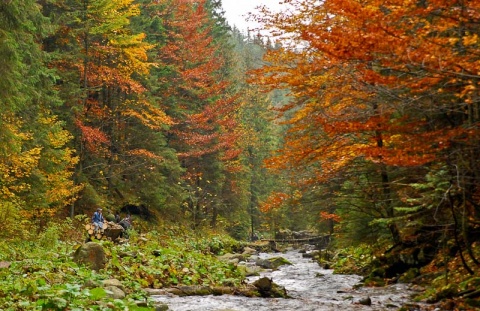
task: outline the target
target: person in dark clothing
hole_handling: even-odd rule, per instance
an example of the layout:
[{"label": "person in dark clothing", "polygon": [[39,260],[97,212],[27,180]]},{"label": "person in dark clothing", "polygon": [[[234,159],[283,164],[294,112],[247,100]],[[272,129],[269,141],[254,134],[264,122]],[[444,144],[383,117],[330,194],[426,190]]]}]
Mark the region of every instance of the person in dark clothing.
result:
[{"label": "person in dark clothing", "polygon": [[92,219],[92,223],[94,226],[94,232],[98,232],[100,230],[98,229],[103,229],[104,218],[102,213],[102,209],[100,208],[98,208],[96,212],[93,214]]},{"label": "person in dark clothing", "polygon": [[126,215],[128,216],[126,217],[119,222],[120,225],[124,228],[124,232],[122,233],[122,237],[124,237],[128,238],[128,234],[127,230],[129,230],[131,228],[132,224],[130,215]]}]

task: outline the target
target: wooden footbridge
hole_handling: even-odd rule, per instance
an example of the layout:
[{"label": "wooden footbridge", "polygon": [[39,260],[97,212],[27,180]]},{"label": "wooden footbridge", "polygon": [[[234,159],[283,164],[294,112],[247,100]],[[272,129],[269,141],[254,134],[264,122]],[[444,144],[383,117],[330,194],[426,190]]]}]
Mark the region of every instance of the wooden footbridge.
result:
[{"label": "wooden footbridge", "polygon": [[317,236],[311,236],[300,238],[288,238],[266,239],[262,239],[261,241],[269,242],[270,243],[291,244],[296,245],[305,244],[309,244],[316,245],[322,247],[326,247],[330,241],[330,235],[321,235]]}]

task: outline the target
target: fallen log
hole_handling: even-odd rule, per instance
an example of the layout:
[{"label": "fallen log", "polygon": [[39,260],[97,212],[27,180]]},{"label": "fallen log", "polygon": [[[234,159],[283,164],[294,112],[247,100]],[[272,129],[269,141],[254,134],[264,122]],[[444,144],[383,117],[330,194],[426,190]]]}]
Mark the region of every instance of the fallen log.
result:
[{"label": "fallen log", "polygon": [[310,242],[321,241],[325,239],[329,238],[329,236],[313,236],[311,237],[295,239],[294,238],[290,239],[289,238],[283,239],[262,239],[261,241],[273,242],[284,243],[299,243]]},{"label": "fallen log", "polygon": [[92,223],[85,224],[85,228],[87,233],[88,239],[89,240],[95,239],[100,240],[104,238],[109,239],[113,241],[120,237],[125,230],[122,226],[113,222],[104,222],[103,224],[103,228],[101,228],[96,231],[95,232],[95,227]]}]

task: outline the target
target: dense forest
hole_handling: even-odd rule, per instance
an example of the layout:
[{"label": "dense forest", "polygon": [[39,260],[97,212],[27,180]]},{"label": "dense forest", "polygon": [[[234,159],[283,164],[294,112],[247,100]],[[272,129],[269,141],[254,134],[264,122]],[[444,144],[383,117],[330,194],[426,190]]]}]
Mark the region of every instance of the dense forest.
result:
[{"label": "dense forest", "polygon": [[368,252],[406,252],[414,258],[382,276],[425,266],[440,257],[446,272],[450,261],[458,260],[462,275],[477,275],[480,264],[480,38],[480,1],[443,0],[393,1],[365,0],[284,0],[285,11],[273,12],[264,6],[255,18],[263,25],[261,30],[243,33],[225,20],[221,0],[5,0],[0,2],[0,204],[1,238],[7,241],[14,238],[28,239],[61,220],[91,213],[99,207],[118,213],[130,212],[140,219],[181,225],[194,230],[210,229],[225,232],[237,240],[247,240],[255,235],[273,239],[280,233],[307,230],[330,235],[336,249],[352,247]]},{"label": "dense forest", "polygon": [[119,211],[129,206],[175,221],[187,221],[192,227],[205,226],[226,228],[239,238],[247,238],[250,227],[260,225],[259,202],[263,202],[272,190],[280,186],[264,167],[263,162],[280,144],[279,126],[272,123],[273,113],[270,108],[277,99],[246,82],[246,71],[260,66],[266,46],[260,41],[249,38],[227,25],[219,1],[5,1],[1,3],[2,50],[1,107],[1,207],[14,221],[18,218],[46,224],[52,218],[91,213],[98,207]]}]

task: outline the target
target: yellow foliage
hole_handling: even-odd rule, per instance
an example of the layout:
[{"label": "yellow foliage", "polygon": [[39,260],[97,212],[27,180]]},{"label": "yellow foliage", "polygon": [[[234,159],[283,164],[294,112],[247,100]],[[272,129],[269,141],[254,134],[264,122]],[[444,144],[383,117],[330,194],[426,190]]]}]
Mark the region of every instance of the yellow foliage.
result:
[{"label": "yellow foliage", "polygon": [[[4,130],[8,135],[4,136],[0,156],[0,181],[2,185],[0,189],[0,202],[6,206],[14,206],[20,211],[26,212],[24,217],[31,217],[31,213],[25,211],[44,209],[40,214],[44,212],[50,215],[56,212],[60,208],[72,202],[81,187],[74,184],[72,177],[74,165],[79,161],[73,151],[65,145],[72,139],[72,135],[62,127],[56,117],[46,112],[40,114],[38,120],[39,130],[33,134],[22,129],[23,124],[21,120],[4,116],[2,125]],[[34,138],[37,144],[33,145]]]},{"label": "yellow foliage", "polygon": [[0,223],[2,223],[2,230],[0,230],[0,239],[4,240],[17,239],[26,239],[33,233],[31,229],[32,227],[29,221],[25,218],[19,213],[18,205],[15,203],[7,201],[0,200]]},{"label": "yellow foliage", "polygon": [[478,35],[476,34],[475,34],[468,36],[464,36],[463,39],[463,44],[467,46],[474,45],[478,43]]}]

